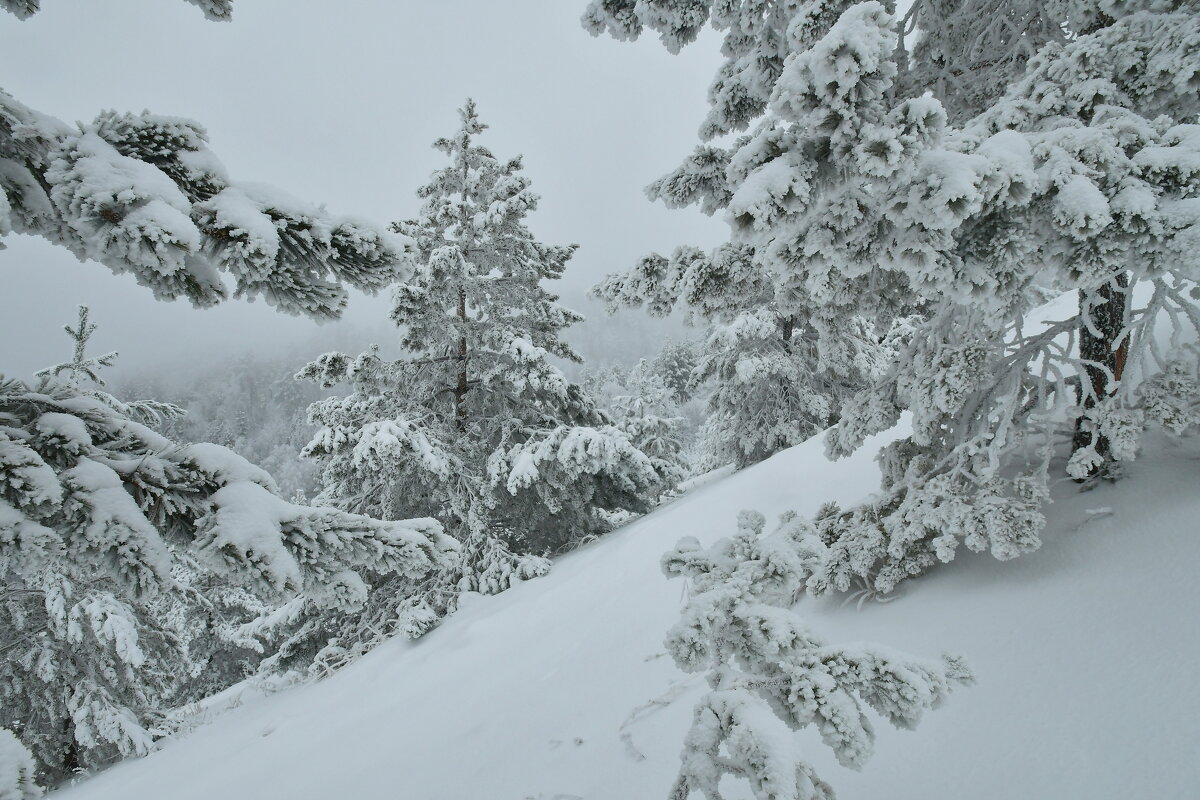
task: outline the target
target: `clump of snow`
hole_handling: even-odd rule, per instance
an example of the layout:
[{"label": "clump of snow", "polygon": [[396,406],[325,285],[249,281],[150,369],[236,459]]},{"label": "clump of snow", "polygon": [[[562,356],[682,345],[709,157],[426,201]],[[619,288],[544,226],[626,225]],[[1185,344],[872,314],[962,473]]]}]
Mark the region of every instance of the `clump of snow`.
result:
[{"label": "clump of snow", "polygon": [[278,497],[259,484],[247,481],[236,481],[225,486],[212,495],[213,513],[199,524],[202,533],[197,539],[198,550],[216,562],[230,565],[246,565],[257,574],[273,589],[279,592],[298,591],[303,587],[303,576],[299,563],[285,545],[280,535],[280,528],[284,522],[296,516],[294,505]]},{"label": "clump of snow", "polygon": [[433,443],[422,429],[405,420],[383,420],[365,424],[360,432],[353,449],[353,457],[356,463],[378,466],[382,470],[390,463],[415,458],[425,471],[442,479],[448,478],[451,470],[451,462],[445,450]]},{"label": "clump of snow", "polygon": [[72,445],[82,448],[91,447],[92,439],[83,420],[73,415],[52,412],[43,414],[39,417],[36,426],[37,430],[44,435],[55,436]]},{"label": "clump of snow", "polygon": [[250,462],[227,447],[210,443],[194,443],[182,447],[181,455],[221,484],[229,484],[241,482],[255,483],[277,493],[274,479],[264,470]]},{"label": "clump of snow", "polygon": [[50,198],[67,224],[77,234],[87,256],[108,264],[123,261],[169,275],[182,269],[185,255],[197,252],[200,244],[200,233],[189,217],[190,203],[166,174],[147,163],[122,155],[95,133],[85,133],[68,142],[55,154],[46,175],[53,188]]}]

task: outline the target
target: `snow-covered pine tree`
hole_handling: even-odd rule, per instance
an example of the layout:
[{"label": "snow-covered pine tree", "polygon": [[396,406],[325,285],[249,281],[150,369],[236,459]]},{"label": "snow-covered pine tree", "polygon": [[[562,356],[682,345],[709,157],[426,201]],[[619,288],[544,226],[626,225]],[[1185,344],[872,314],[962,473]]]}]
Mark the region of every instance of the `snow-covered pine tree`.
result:
[{"label": "snow-covered pine tree", "polygon": [[[0,90],[0,249],[9,232],[37,235],[66,248],[82,260],[96,260],[118,274],[130,273],[159,299],[186,298],[197,307],[209,307],[231,296],[222,274],[232,278],[234,297],[262,298],[285,312],[323,319],[338,317],[346,305],[347,285],[372,293],[401,277],[407,243],[364,221],[332,215],[321,206],[302,202],[267,186],[234,182],[208,145],[205,129],[193,120],[159,115],[103,112],[87,125],[72,126],[33,109]],[[230,18],[230,0],[190,0],[215,21]],[[23,19],[40,9],[37,0],[2,0],[0,7]]]},{"label": "snow-covered pine tree", "polygon": [[[1181,121],[1195,120],[1200,100],[1179,76],[1200,73],[1200,58],[1191,44],[1200,32],[1195,3],[1105,5],[1102,18],[1087,4],[1065,4],[1064,24],[1077,32],[1067,44],[1046,46],[1003,97],[946,141],[944,152],[958,167],[927,169],[926,186],[957,184],[958,203],[975,209],[951,229],[954,244],[919,269],[899,263],[930,301],[925,319],[914,328],[891,374],[864,397],[830,441],[834,454],[846,453],[909,408],[913,413],[913,432],[883,452],[885,499],[828,517],[825,533],[832,554],[817,583],[844,589],[855,574],[873,581],[881,591],[937,562],[952,559],[959,544],[1007,559],[1038,547],[1058,434],[1066,423],[1074,427],[1066,473],[1079,480],[1111,475],[1135,456],[1142,430],[1150,422],[1167,423],[1192,401],[1179,397],[1166,408],[1153,403],[1157,388],[1181,379],[1195,386],[1196,353],[1180,346],[1200,330],[1195,243],[1200,226],[1200,128]],[[919,191],[898,199],[896,209],[910,217],[931,215]],[[1051,321],[1037,308],[1059,296],[1079,298],[1074,314],[1056,303]]]},{"label": "snow-covered pine tree", "polygon": [[669,400],[683,406],[692,400],[697,390],[697,379],[695,374],[698,366],[699,356],[697,343],[689,339],[667,339],[657,354],[650,359],[647,369],[650,374],[658,377],[669,392]]},{"label": "snow-covered pine tree", "polygon": [[652,362],[643,359],[622,375],[622,387],[610,402],[608,408],[616,426],[625,432],[634,446],[652,460],[656,472],[663,478],[665,487],[674,486],[688,474],[688,466],[681,434],[684,421],[676,394],[656,371]]},{"label": "snow-covered pine tree", "polygon": [[[149,746],[153,721],[188,670],[187,638],[168,612],[188,586],[185,577],[196,569],[249,581],[254,590],[281,600],[300,592],[313,603],[349,608],[359,602],[374,572],[413,578],[443,569],[457,547],[432,520],[384,523],[329,509],[314,509],[282,501],[269,476],[223,448],[201,444],[179,446],[146,425],[170,410],[159,403],[122,403],[109,394],[81,384],[100,364],[80,359],[33,384],[0,377],[0,580],[6,588],[0,591],[0,721],[22,736],[50,780]],[[33,233],[136,278],[162,299],[186,297],[197,306],[209,306],[229,296],[220,272],[230,272],[236,296],[261,296],[280,309],[321,319],[339,315],[348,284],[371,292],[393,281],[404,264],[406,242],[362,222],[337,218],[264,187],[236,185],[208,149],[203,128],[188,120],[150,115],[101,114],[91,125],[69,126],[0,92],[0,234]],[[213,19],[229,18],[230,0],[189,0]],[[38,0],[2,0],[0,7],[23,19],[39,10]]]},{"label": "snow-covered pine tree", "polygon": [[[842,98],[839,112],[861,124],[906,131],[909,153],[862,157],[853,145],[860,133],[853,125],[836,135],[804,142],[786,121],[770,118],[728,150],[703,146],[678,169],[648,187],[649,196],[677,207],[699,202],[708,214],[724,209],[733,233],[732,241],[707,254],[690,247],[679,247],[671,257],[647,256],[628,272],[610,275],[592,291],[611,308],[645,305],[651,314],[665,315],[681,305],[688,321],[712,326],[698,376],[712,383],[706,439],[712,467],[731,461],[744,466],[809,438],[835,421],[843,399],[877,375],[888,356],[880,341],[891,319],[906,310],[904,295],[880,284],[865,242],[884,214],[872,188],[892,170],[905,168],[928,120],[920,108],[890,108],[881,90],[888,76],[871,74],[880,49],[891,49],[883,40],[867,43],[861,90]],[[854,286],[804,286],[791,279],[795,261],[818,259],[837,242],[845,253]],[[785,240],[775,235],[782,228],[793,235]]]},{"label": "snow-covered pine tree", "polygon": [[[886,377],[844,402],[842,421],[829,439],[832,454],[843,455],[912,410],[915,431],[883,453],[885,497],[873,504],[823,518],[831,556],[815,584],[844,588],[854,574],[872,580],[880,591],[951,556],[960,542],[1005,559],[1037,547],[1055,429],[1076,419],[1069,473],[1079,479],[1112,472],[1112,460],[1132,458],[1143,421],[1137,385],[1147,379],[1151,399],[1163,385],[1189,386],[1196,375],[1191,353],[1178,348],[1196,326],[1194,237],[1197,226],[1195,151],[1196,94],[1188,83],[1196,73],[1196,2],[1048,2],[966,0],[953,4],[954,23],[923,2],[908,19],[920,43],[911,55],[902,48],[904,28],[877,3],[768,3],[775,16],[756,3],[670,2],[639,4],[606,1],[593,4],[588,23],[634,36],[644,24],[666,34],[670,46],[707,19],[728,30],[725,73],[740,75],[753,103],[737,103],[738,93],[715,92],[712,119],[731,121],[716,133],[744,128],[765,112],[754,133],[728,150],[706,146],[652,189],[674,202],[729,208],[735,241],[751,241],[761,259],[775,259],[781,297],[798,298],[815,311],[882,322],[913,310],[889,335],[899,354]],[[1037,329],[1036,308],[1061,295],[1078,295],[1081,310]],[[1163,316],[1174,326],[1173,353],[1165,353],[1152,332]],[[962,125],[953,128],[925,88],[940,91]],[[1172,419],[1192,402],[1178,396],[1159,410]],[[833,327],[818,331],[817,347],[843,339]],[[865,181],[840,182],[840,175],[857,170]]]},{"label": "snow-covered pine tree", "polygon": [[177,410],[159,403],[123,403],[97,385],[100,371],[116,354],[89,359],[84,349],[94,328],[82,307],[78,327],[66,329],[75,341],[74,359],[42,372],[36,384],[0,377],[0,654],[0,726],[13,730],[33,753],[48,784],[58,782],[76,770],[97,767],[123,755],[146,753],[153,743],[155,723],[189,677],[187,632],[161,611],[194,587],[179,583],[181,559],[278,602],[299,595],[325,608],[350,611],[366,602],[366,581],[381,575],[405,575],[416,581],[445,567],[457,549],[434,520],[382,522],[332,509],[298,506],[279,498],[272,478],[232,452],[212,444],[177,445],[145,424]]},{"label": "snow-covered pine tree", "polygon": [[[1195,235],[1200,230],[1194,125],[1196,102],[1198,4],[1186,1],[1107,2],[918,2],[904,24],[879,3],[595,0],[584,25],[630,39],[649,26],[673,49],[691,40],[707,21],[729,32],[702,137],[755,128],[728,148],[704,146],[650,190],[672,204],[727,210],[734,244],[749,245],[773,282],[776,301],[834,317],[834,324],[816,330],[818,347],[841,340],[837,325],[855,316],[872,322],[897,353],[886,376],[850,396],[829,442],[833,455],[844,455],[912,410],[914,432],[883,451],[884,496],[847,511],[825,508],[813,527],[828,550],[810,565],[809,592],[845,589],[856,574],[882,591],[952,555],[960,542],[1005,559],[1038,546],[1055,427],[1070,419],[1068,406],[1079,403],[1070,473],[1081,478],[1105,466],[1107,457],[1132,458],[1144,419],[1138,400],[1177,431],[1192,425],[1197,366],[1179,345],[1197,327]],[[716,797],[720,772],[731,769],[766,780],[755,768],[773,756],[757,746],[770,739],[771,717],[730,705],[707,710],[685,749],[679,794],[698,789]],[[1036,308],[1059,295],[1078,294],[1081,311],[1034,330]],[[626,296],[655,298],[669,282],[660,268],[629,280]],[[802,769],[768,788],[785,796],[823,796]],[[1164,313],[1175,327],[1170,355],[1156,343],[1155,322]],[[719,761],[721,720],[740,732]],[[801,559],[816,546],[781,541],[783,553]],[[941,103],[921,91],[939,91],[961,127],[951,127]],[[698,621],[710,626],[733,615],[717,612]],[[754,553],[733,553],[736,565],[754,561]],[[1145,284],[1147,300],[1133,303],[1137,283]],[[903,47],[911,32],[920,44],[911,55]]]},{"label": "snow-covered pine tree", "polygon": [[921,660],[874,645],[830,646],[812,633],[791,609],[824,557],[824,547],[812,525],[787,514],[772,533],[763,535],[765,519],[755,512],[742,512],[736,535],[705,549],[689,536],[664,556],[662,566],[668,577],[688,577],[693,585],[681,620],[667,633],[666,645],[680,670],[705,673],[711,690],[695,708],[672,798],[682,800],[697,792],[710,800],[722,800],[722,781],[727,775],[747,780],[757,800],[833,800],[833,791],[801,756],[794,732],[813,724],[842,765],[860,769],[872,753],[875,733],[866,712],[868,707],[897,727],[914,728],[926,710],[940,706],[955,684],[971,682],[971,674],[960,659],[944,656],[940,662]]},{"label": "snow-covered pine tree", "polygon": [[638,450],[584,392],[551,363],[551,357],[579,360],[559,333],[581,317],[562,306],[540,281],[558,278],[576,247],[544,245],[533,237],[523,220],[538,204],[518,158],[502,162],[475,140],[486,127],[468,100],[456,134],[433,143],[449,160],[417,193],[424,201],[418,218],[395,224],[395,230],[415,240],[418,265],[413,279],[396,287],[391,317],[400,329],[403,358],[387,361],[374,349],[355,358],[327,353],[299,374],[329,387],[349,383],[353,393],[313,404],[309,418],[321,428],[305,452],[322,463],[325,488],[319,499],[353,511],[389,519],[418,515],[435,516],[465,544],[455,574],[444,577],[439,595],[410,608],[417,633],[453,606],[456,591],[496,592],[549,568],[541,554],[558,551],[606,528],[602,511],[646,511],[665,481],[649,457]]}]

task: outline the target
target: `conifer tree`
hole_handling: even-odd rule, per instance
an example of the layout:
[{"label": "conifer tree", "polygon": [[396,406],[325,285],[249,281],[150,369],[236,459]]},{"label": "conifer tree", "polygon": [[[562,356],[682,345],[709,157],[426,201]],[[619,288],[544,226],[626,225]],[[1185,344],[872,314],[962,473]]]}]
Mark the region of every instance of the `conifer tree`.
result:
[{"label": "conifer tree", "polygon": [[609,275],[591,291],[613,312],[622,307],[644,306],[652,315],[663,316],[682,309],[686,323],[710,328],[691,376],[694,386],[706,385],[709,416],[702,432],[703,465],[714,468],[731,462],[745,467],[813,436],[835,421],[842,400],[879,372],[887,356],[870,324],[858,317],[839,327],[839,336],[818,337],[818,333],[837,322],[835,315],[799,311],[800,305],[779,301],[778,276],[752,244],[738,241],[707,254],[694,247],[679,247],[669,259],[655,254],[642,259],[631,271]]},{"label": "conifer tree", "polygon": [[655,470],[670,487],[686,477],[688,466],[680,434],[684,420],[681,415],[677,395],[655,369],[656,364],[643,359],[625,374],[621,391],[613,397],[609,405],[614,424],[626,434],[635,447],[651,459]]},{"label": "conifer tree", "polygon": [[[1068,473],[1079,479],[1115,474],[1114,461],[1131,459],[1145,416],[1137,389],[1170,363],[1150,332],[1164,315],[1184,338],[1197,322],[1190,240],[1196,228],[1193,128],[1198,103],[1186,80],[1200,66],[1187,44],[1196,33],[1195,3],[1004,3],[966,0],[953,4],[953,24],[920,2],[904,24],[919,26],[921,44],[910,54],[903,50],[902,24],[877,3],[804,3],[771,34],[748,2],[712,7],[714,25],[731,26],[726,48],[730,64],[788,41],[792,55],[760,63],[758,127],[731,150],[703,149],[652,188],[674,202],[726,208],[735,241],[747,241],[768,262],[777,294],[832,322],[817,329],[817,349],[845,341],[845,319],[873,320],[877,336],[886,333],[897,354],[886,376],[849,395],[829,442],[832,455],[844,455],[912,410],[915,433],[890,447],[882,459],[888,501],[848,512],[826,531],[833,545],[825,581],[841,589],[856,574],[884,590],[952,555],[960,542],[1006,559],[1038,547],[1054,433],[1065,420],[1075,426]],[[707,3],[662,3],[635,7],[643,23],[680,41]],[[1029,321],[1041,304],[1065,293],[1078,295],[1079,311],[1041,330]],[[589,20],[606,8],[631,36],[639,26],[615,11],[621,3],[597,3]],[[719,94],[713,114],[732,121],[731,95]],[[961,125],[951,125],[940,101],[918,91],[940,91]],[[1132,289],[1141,283],[1153,300],[1135,308]],[[1004,67],[984,80],[989,65],[980,53],[991,53]],[[1196,367],[1185,352],[1175,372],[1191,375]]]},{"label": "conifer tree", "polygon": [[685,405],[693,399],[697,388],[697,379],[696,374],[699,358],[696,342],[689,340],[676,340],[668,339],[659,351],[649,362],[648,373],[659,378],[668,392],[670,400],[680,405]]},{"label": "conifer tree", "polygon": [[[299,373],[328,387],[349,382],[354,392],[312,405],[310,417],[321,428],[305,452],[322,463],[325,488],[319,499],[353,511],[386,518],[429,515],[440,519],[465,546],[457,571],[443,581],[458,590],[501,591],[516,581],[544,573],[549,563],[541,555],[559,551],[606,527],[601,511],[646,511],[665,478],[577,385],[570,383],[550,358],[579,359],[559,333],[581,317],[562,306],[540,281],[558,278],[576,247],[544,245],[533,237],[523,220],[538,204],[518,158],[502,162],[475,140],[485,130],[472,101],[466,102],[456,134],[433,143],[449,160],[417,193],[424,200],[419,217],[395,224],[395,230],[415,241],[418,265],[413,279],[396,287],[391,315],[401,332],[402,358],[387,361],[374,349],[355,358],[330,352]],[[418,603],[412,612],[429,622],[454,606],[453,593]]]},{"label": "conifer tree", "polygon": [[[201,615],[250,612],[302,596],[306,605],[351,613],[368,599],[367,581],[416,581],[445,568],[458,547],[433,520],[384,522],[283,501],[268,475],[220,446],[175,443],[152,428],[178,409],[155,402],[125,403],[91,384],[112,356],[89,360],[82,349],[92,328],[81,312],[76,358],[41,375],[33,384],[0,377],[0,609],[0,726],[10,727],[29,748],[46,783],[56,783],[74,770],[103,765],[119,755],[146,752],[166,704],[200,688],[192,670],[213,655],[214,630],[200,635],[176,613],[220,581],[248,586],[248,593],[212,598]],[[360,221],[338,218],[265,187],[235,184],[209,149],[203,127],[180,118],[103,112],[90,124],[70,126],[0,93],[0,238],[14,232],[38,235],[118,273],[130,273],[160,299],[186,298],[201,308],[235,296],[262,297],[281,310],[326,320],[342,313],[348,285],[374,292],[402,275],[408,243]],[[189,0],[211,19],[228,19],[230,0]],[[0,0],[0,8],[24,19],[39,10],[39,0]],[[17,791],[28,793],[27,765],[2,742],[6,769],[17,762]]]},{"label": "conifer tree", "polygon": [[[1200,5],[1192,1],[917,2],[903,21],[877,2],[743,2],[595,0],[585,15],[585,26],[627,39],[653,28],[672,50],[691,40],[706,22],[726,31],[725,64],[713,86],[703,138],[753,128],[730,147],[704,146],[649,190],[671,204],[726,210],[733,245],[751,248],[786,312],[829,321],[814,328],[817,350],[846,341],[845,324],[869,321],[890,359],[885,371],[848,392],[827,443],[833,457],[849,453],[911,411],[913,431],[882,451],[883,493],[847,511],[827,505],[813,522],[819,550],[799,542],[783,542],[798,558],[815,551],[806,585],[811,593],[847,589],[856,577],[882,592],[954,555],[960,544],[1007,559],[1038,548],[1059,432],[1071,431],[1066,473],[1082,481],[1116,473],[1115,463],[1134,458],[1142,429],[1153,421],[1176,433],[1194,426],[1198,369],[1194,350],[1183,345],[1200,330],[1195,243],[1200,226],[1196,76],[1199,72]],[[743,747],[731,762],[704,762],[721,738],[694,736],[685,749],[685,777],[695,765],[751,772],[771,754]],[[629,295],[655,297],[671,273],[644,269]],[[1045,322],[1041,306],[1062,296],[1078,300],[1078,311]],[[749,713],[735,720],[751,745],[770,718]],[[682,787],[720,794],[698,778]],[[1170,351],[1160,346],[1161,327],[1171,330]],[[795,796],[824,796],[810,782]],[[915,32],[918,46],[907,53],[904,37]]]},{"label": "conifer tree", "polygon": [[276,603],[299,595],[324,608],[351,611],[366,604],[366,577],[401,574],[418,580],[444,567],[456,548],[434,521],[381,522],[331,509],[300,506],[281,499],[270,476],[223,447],[205,444],[177,445],[146,425],[179,410],[163,403],[123,403],[101,388],[99,371],[116,356],[87,357],[86,346],[94,327],[81,307],[78,327],[66,329],[76,344],[72,360],[43,371],[35,385],[0,377],[0,664],[0,726],[13,730],[34,755],[47,783],[55,784],[76,770],[98,767],[120,756],[146,753],[153,744],[156,721],[185,686],[190,672],[189,633],[167,611],[201,587],[187,584],[188,569],[222,577]]}]

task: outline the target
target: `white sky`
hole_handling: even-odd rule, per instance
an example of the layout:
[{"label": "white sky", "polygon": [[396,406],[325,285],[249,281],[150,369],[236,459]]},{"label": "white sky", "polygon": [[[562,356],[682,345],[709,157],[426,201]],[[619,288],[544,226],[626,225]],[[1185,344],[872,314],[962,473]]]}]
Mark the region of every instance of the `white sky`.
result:
[{"label": "white sky", "polygon": [[[179,0],[43,0],[43,11],[24,23],[0,11],[0,85],[25,104],[68,121],[91,120],[100,109],[142,110],[195,118],[208,128],[211,145],[235,179],[266,182],[337,212],[363,216],[381,223],[413,215],[419,204],[413,192],[440,161],[429,142],[454,130],[461,101],[472,95],[491,128],[482,139],[500,157],[521,153],[542,203],[530,226],[544,242],[582,244],[559,290],[576,305],[587,286],[652,250],[667,252],[678,244],[714,245],[724,235],[724,225],[695,211],[671,211],[647,201],[641,191],[647,183],[675,166],[696,142],[695,132],[706,108],[705,91],[719,63],[718,38],[711,32],[679,56],[670,56],[652,37],[633,44],[591,38],[577,23],[586,0],[237,0],[233,23],[207,23],[196,8]],[[89,304],[99,328],[94,351],[120,350],[126,371],[173,360],[181,364],[311,339],[315,353],[352,326],[376,329],[384,322],[386,298],[353,297],[344,322],[324,327],[276,313],[262,303],[233,302],[201,312],[183,302],[159,303],[128,276],[114,276],[104,265],[77,262],[70,253],[38,239],[11,235],[0,255],[0,372],[22,376],[68,355],[62,329],[80,303]]]}]

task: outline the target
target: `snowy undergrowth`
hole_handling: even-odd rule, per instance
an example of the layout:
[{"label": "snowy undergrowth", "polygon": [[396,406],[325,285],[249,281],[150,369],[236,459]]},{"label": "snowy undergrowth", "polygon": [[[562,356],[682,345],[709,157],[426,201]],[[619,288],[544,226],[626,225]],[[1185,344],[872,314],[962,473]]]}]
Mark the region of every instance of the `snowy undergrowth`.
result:
[{"label": "snowy undergrowth", "polygon": [[[130,762],[54,796],[69,800],[323,798],[455,800],[664,798],[677,771],[679,748],[704,681],[678,672],[662,647],[664,632],[679,618],[680,584],[663,579],[658,558],[686,534],[708,544],[733,530],[739,509],[753,507],[772,517],[789,508],[811,515],[822,501],[857,502],[875,490],[879,476],[871,458],[881,441],[870,443],[849,460],[828,463],[818,438],[722,480],[710,483],[559,562],[550,574],[493,597],[468,599],[454,618],[416,643],[392,641],[324,682],[254,699],[147,758]],[[871,640],[916,653],[966,653],[979,680],[910,735],[879,724],[876,753],[861,774],[839,767],[811,729],[797,735],[805,755],[845,800],[969,797],[975,800],[1008,800],[1013,797],[1190,797],[1200,777],[1192,749],[1200,705],[1192,667],[1200,652],[1200,632],[1189,614],[1200,600],[1193,572],[1200,555],[1200,496],[1195,492],[1200,466],[1195,439],[1178,443],[1153,436],[1123,482],[1082,493],[1068,480],[1057,485],[1041,552],[1010,563],[964,553],[952,564],[903,587],[897,602],[845,607],[839,598],[802,601],[798,609],[821,637],[840,644]]]}]

